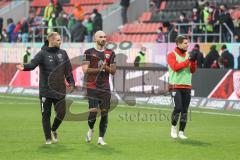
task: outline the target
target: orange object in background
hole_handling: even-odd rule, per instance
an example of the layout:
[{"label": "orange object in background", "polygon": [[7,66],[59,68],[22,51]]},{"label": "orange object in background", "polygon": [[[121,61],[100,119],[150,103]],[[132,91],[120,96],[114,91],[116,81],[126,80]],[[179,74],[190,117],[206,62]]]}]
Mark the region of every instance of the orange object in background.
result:
[{"label": "orange object in background", "polygon": [[74,14],[73,12],[75,20],[78,20],[83,21],[84,19],[84,10],[81,5],[80,3],[79,3],[75,5]]}]

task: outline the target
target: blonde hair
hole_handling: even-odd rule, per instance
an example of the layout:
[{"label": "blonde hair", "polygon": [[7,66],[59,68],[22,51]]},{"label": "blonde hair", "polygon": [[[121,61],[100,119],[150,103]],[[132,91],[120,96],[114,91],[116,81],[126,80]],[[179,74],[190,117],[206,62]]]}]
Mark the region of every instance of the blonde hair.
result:
[{"label": "blonde hair", "polygon": [[47,36],[48,41],[49,40],[53,38],[54,37],[59,35],[58,32],[50,32]]}]

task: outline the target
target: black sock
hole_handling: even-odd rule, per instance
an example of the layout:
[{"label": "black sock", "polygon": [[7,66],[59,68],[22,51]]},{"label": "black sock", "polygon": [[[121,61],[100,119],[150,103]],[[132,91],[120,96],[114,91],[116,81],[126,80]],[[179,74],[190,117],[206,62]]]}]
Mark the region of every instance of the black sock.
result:
[{"label": "black sock", "polygon": [[97,112],[90,112],[88,118],[88,124],[90,129],[93,129],[94,127],[94,125],[96,121]]},{"label": "black sock", "polygon": [[55,117],[52,127],[52,131],[56,131],[62,122],[62,120],[61,120],[56,117]]},{"label": "black sock", "polygon": [[101,118],[99,126],[100,133],[99,131],[99,137],[104,137],[107,127],[108,121],[108,111],[102,111],[101,114]]}]

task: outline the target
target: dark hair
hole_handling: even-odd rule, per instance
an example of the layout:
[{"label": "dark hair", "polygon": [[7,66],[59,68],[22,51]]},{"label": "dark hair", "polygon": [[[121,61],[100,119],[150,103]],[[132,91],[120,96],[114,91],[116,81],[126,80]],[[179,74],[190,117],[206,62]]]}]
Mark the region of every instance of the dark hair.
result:
[{"label": "dark hair", "polygon": [[200,49],[198,48],[200,48],[199,44],[195,44],[194,48]]},{"label": "dark hair", "polygon": [[181,11],[181,15],[185,17],[186,17],[186,13],[182,12]]},{"label": "dark hair", "polygon": [[179,44],[183,42],[184,40],[188,40],[187,36],[182,35],[178,35],[180,36],[177,36],[175,41],[177,45],[178,44]]},{"label": "dark hair", "polygon": [[7,22],[8,24],[13,23],[13,19],[12,18],[8,18],[10,19],[7,19]]},{"label": "dark hair", "polygon": [[227,47],[224,43],[224,46],[223,44],[221,48],[223,49],[227,49]]},{"label": "dark hair", "polygon": [[216,45],[213,45],[209,48],[212,50],[216,50]]},{"label": "dark hair", "polygon": [[99,12],[98,11],[95,7],[93,10],[93,14],[94,12],[95,14]]}]

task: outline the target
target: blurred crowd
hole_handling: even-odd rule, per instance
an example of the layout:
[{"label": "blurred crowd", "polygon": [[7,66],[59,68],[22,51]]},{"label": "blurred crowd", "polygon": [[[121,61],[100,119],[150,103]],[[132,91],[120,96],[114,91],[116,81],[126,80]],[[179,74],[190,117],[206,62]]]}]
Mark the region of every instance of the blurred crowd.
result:
[{"label": "blurred crowd", "polygon": [[[12,18],[7,19],[7,27],[3,29],[3,23],[4,19],[0,17],[0,42],[28,42],[33,40],[37,42],[42,40],[43,36],[52,31],[58,31],[62,35],[64,41],[78,42],[92,42],[92,37],[95,32],[102,29],[102,16],[97,9],[93,9],[92,13],[86,13],[84,9],[80,3],[75,4],[73,12],[71,14],[64,12],[63,8],[60,2],[51,0],[49,4],[45,8],[43,17],[37,15],[35,10],[32,10],[28,18],[22,18],[19,22],[14,22]],[[70,40],[68,34],[72,35]]]},{"label": "blurred crowd", "polygon": [[[179,20],[171,24],[167,22],[162,25],[167,28],[167,32],[163,32],[163,28],[159,27],[158,31],[158,35],[157,42],[162,43],[169,41],[174,42],[176,37],[178,33],[182,34],[193,35],[193,42],[231,42],[231,36],[230,32],[232,32],[234,41],[240,42],[240,16],[233,20],[231,16],[232,9],[223,4],[217,5],[214,1],[202,0],[197,0],[195,6],[192,10],[191,15],[187,15],[184,11],[179,16]],[[181,25],[178,27],[174,25],[176,22]],[[169,40],[167,36],[170,31],[171,31]],[[153,4],[158,5],[158,1]],[[218,36],[220,32],[221,36]]]},{"label": "blurred crowd", "polygon": [[[198,52],[197,63],[198,68],[211,68],[215,69],[219,68],[224,69],[234,69],[234,55],[228,51],[227,45],[223,44],[218,52],[217,47],[216,45],[212,45],[209,52],[204,54],[201,51],[199,44],[195,44],[195,45],[191,52]],[[239,56],[235,58],[237,58],[237,69],[240,69],[240,49],[239,51]],[[207,56],[204,56],[205,55]]]}]

